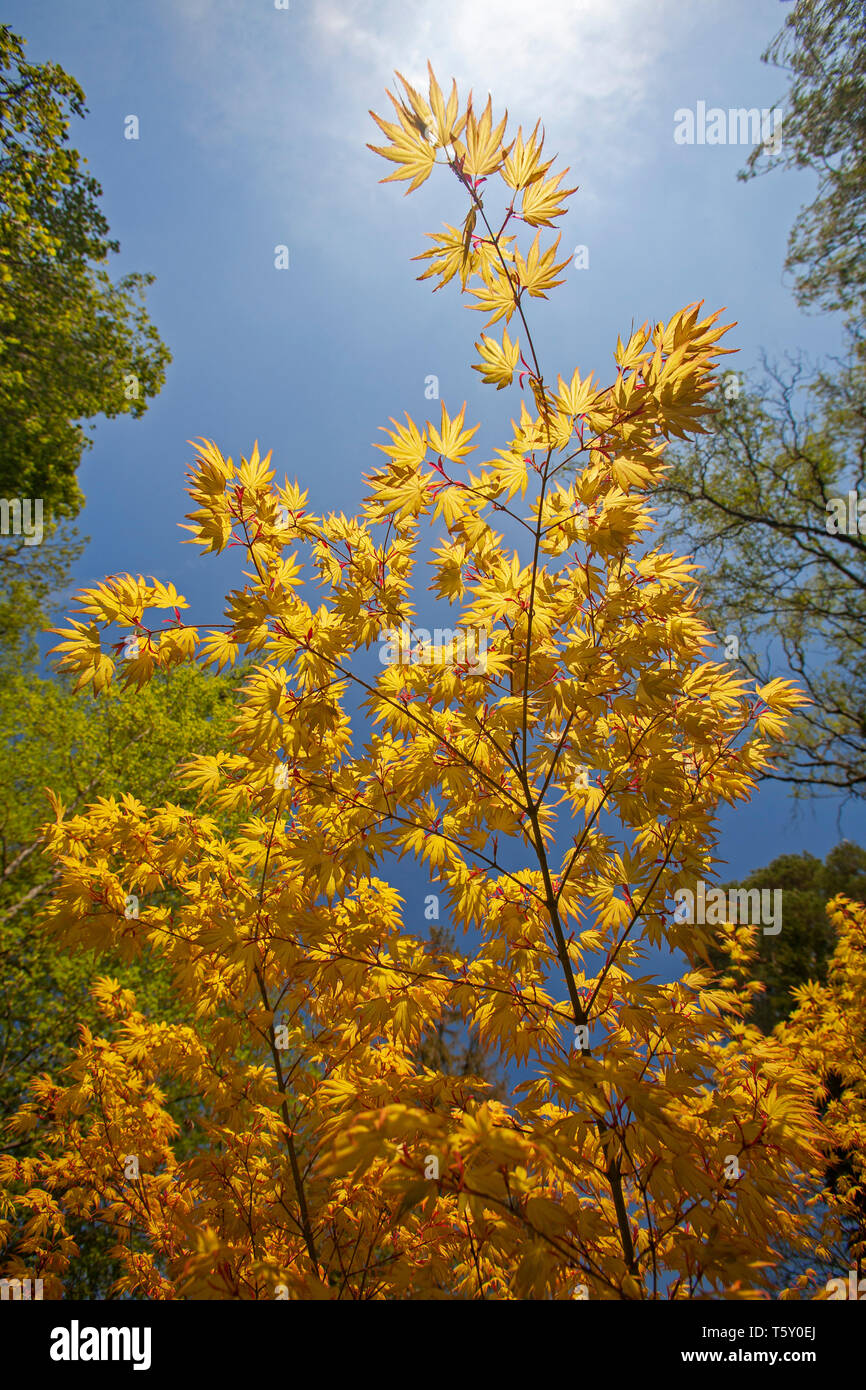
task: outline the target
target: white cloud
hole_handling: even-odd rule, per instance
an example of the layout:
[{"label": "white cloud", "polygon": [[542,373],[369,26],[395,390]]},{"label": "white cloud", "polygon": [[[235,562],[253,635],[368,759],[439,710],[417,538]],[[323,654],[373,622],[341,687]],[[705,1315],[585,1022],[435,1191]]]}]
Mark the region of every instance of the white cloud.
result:
[{"label": "white cloud", "polygon": [[700,19],[674,0],[550,0],[436,0],[436,4],[386,0],[322,0],[310,11],[313,35],[338,74],[344,138],[369,140],[368,125],[357,118],[368,107],[391,112],[381,90],[396,68],[423,92],[427,92],[427,58],[444,88],[453,76],[464,99],[470,87],[482,105],[490,91],[497,115],[507,107],[513,124],[533,125],[537,118],[554,137],[554,147],[580,154],[582,176],[594,168],[611,176],[611,164],[623,168],[635,157],[627,134],[638,120],[653,83],[657,90],[666,47],[671,34],[682,44],[684,31]]},{"label": "white cloud", "polygon": [[490,90],[516,105],[574,114],[600,100],[616,99],[618,116],[640,102],[677,7],[667,0],[649,6],[642,0],[513,0],[437,0],[437,4],[409,4],[391,0],[324,0],[311,11],[315,32],[333,50],[351,51],[359,64],[371,59],[390,67],[395,63],[408,78],[426,86],[426,60],[429,55],[441,81],[452,76],[478,93]]},{"label": "white cloud", "polygon": [[[301,136],[327,138],[332,156],[359,152],[376,135],[366,111],[390,112],[383,86],[392,86],[395,67],[426,92],[428,57],[443,87],[454,77],[464,99],[470,87],[483,104],[489,90],[499,113],[507,106],[514,126],[541,120],[557,144],[580,152],[583,170],[627,164],[631,157],[628,129],[638,119],[651,85],[657,84],[666,44],[672,33],[682,46],[684,25],[700,22],[679,0],[504,0],[311,0],[294,0],[290,11],[251,6],[250,0],[162,0],[176,59],[187,80],[200,86],[207,119],[199,122],[199,136],[213,147],[247,147],[277,179],[287,176]],[[284,132],[279,150],[267,135],[278,127]]]}]

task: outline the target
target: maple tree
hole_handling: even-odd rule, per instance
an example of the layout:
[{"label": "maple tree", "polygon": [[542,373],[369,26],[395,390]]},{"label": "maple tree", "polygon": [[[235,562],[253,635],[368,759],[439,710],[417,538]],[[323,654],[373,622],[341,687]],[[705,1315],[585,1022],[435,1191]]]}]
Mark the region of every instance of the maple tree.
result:
[{"label": "maple tree", "polygon": [[[431,70],[427,100],[402,78],[394,123],[375,115],[396,178],[417,189],[438,166],[448,168],[470,204],[464,222],[433,235],[422,277],[459,285],[486,320],[475,365],[487,383],[522,395],[511,440],[475,469],[466,463],[477,428],[442,404],[439,423],[392,422],[360,516],[313,515],[298,483],[279,485],[257,446],[238,464],[201,439],[191,477],[190,541],[213,553],[237,545],[249,563],[220,624],[188,625],[174,585],[122,574],[83,591],[56,651],[83,690],[144,686],[155,672],[195,660],[222,669],[243,653],[255,663],[239,694],[233,747],[187,761],[184,784],[201,794],[197,810],[107,796],[72,814],[56,795],[44,842],[61,875],[43,926],[63,946],[159,953],[194,1021],[150,1017],[115,979],[96,981],[102,1031],[83,1027],[76,1057],[60,1076],[37,1078],[11,1129],[41,1137],[39,1154],[0,1163],[7,1271],[37,1273],[56,1297],[75,1250],[69,1220],[105,1223],[124,1269],[116,1292],[149,1298],[760,1298],[779,1247],[806,1249],[808,1223],[800,1209],[825,1140],[808,1074],[792,1045],[743,1021],[758,984],[748,979],[749,932],[725,932],[730,970],[720,978],[706,960],[719,929],[675,921],[673,890],[712,873],[716,810],[747,798],[803,695],[781,679],[758,688],[705,654],[714,640],[697,607],[694,564],[652,546],[651,490],[663,474],[665,441],[701,430],[724,328],[694,305],[617,343],[613,383],[545,377],[527,319],[529,298],[545,298],[565,268],[540,235],[563,215],[568,195],[536,129],[506,141],[506,122],[442,92]],[[525,1076],[500,1100],[478,1079],[423,1065],[422,1046],[457,1009],[470,1032]],[[456,954],[408,932],[387,865],[407,855],[440,884],[453,930],[472,946]],[[394,660],[371,670],[370,649],[416,621],[413,578],[426,535],[436,600],[457,610],[438,661],[395,644]],[[181,1158],[168,1076],[198,1098],[196,1153]],[[687,958],[687,972],[668,984],[640,971],[649,949],[663,945]],[[493,214],[492,178],[506,186],[502,222]],[[123,915],[128,893],[142,903],[137,920]],[[227,812],[242,819],[233,835],[216,818]],[[138,654],[121,663],[121,646],[135,636]]]},{"label": "maple tree", "polygon": [[[0,653],[0,741],[9,771],[0,795],[0,1128],[25,1098],[30,1079],[47,1067],[57,1071],[75,1051],[81,1021],[95,1028],[102,1022],[89,993],[95,975],[110,973],[136,992],[140,1007],[163,1018],[192,1017],[191,1005],[175,995],[170,969],[162,957],[145,949],[132,960],[112,952],[59,951],[49,933],[37,929],[42,906],[57,870],[43,855],[38,830],[48,810],[44,789],[49,784],[73,810],[98,796],[127,791],[150,803],[174,795],[185,807],[195,805],[195,792],[174,787],[173,770],[189,753],[215,751],[231,736],[232,688],[243,676],[239,670],[217,676],[194,664],[159,674],[142,692],[114,689],[95,698],[69,692],[63,679],[43,679],[34,663],[28,665],[7,650]],[[64,1280],[65,1297],[97,1297],[109,1290],[117,1272],[104,1253],[113,1242],[105,1231],[84,1224],[72,1228],[79,1253]],[[17,1156],[40,1151],[39,1132],[4,1137],[3,1150]],[[184,1111],[196,1105],[187,1092],[184,1106],[175,1110],[187,1145],[194,1134],[184,1123]],[[130,918],[138,908],[132,898],[125,907]],[[169,1083],[169,1092],[179,1097],[185,1092]]]},{"label": "maple tree", "polygon": [[816,1232],[815,1253],[837,1274],[849,1260],[858,1281],[866,1275],[866,1153],[862,1142],[866,1117],[866,1064],[863,1057],[866,1038],[866,907],[839,893],[826,909],[838,940],[829,964],[826,983],[811,981],[792,990],[798,1005],[790,1019],[780,1026],[779,1033],[812,1073],[815,1102],[831,1137],[822,1149],[819,1163],[813,1175],[822,1200],[815,1215]]}]

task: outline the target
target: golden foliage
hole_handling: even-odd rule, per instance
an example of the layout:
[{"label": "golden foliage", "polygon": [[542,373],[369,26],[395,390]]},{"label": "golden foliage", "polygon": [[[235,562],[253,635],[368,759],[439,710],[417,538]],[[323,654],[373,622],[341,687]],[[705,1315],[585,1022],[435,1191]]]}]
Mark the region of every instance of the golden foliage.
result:
[{"label": "golden foliage", "polygon": [[[191,478],[190,541],[213,553],[239,544],[250,567],[219,625],[186,626],[173,588],[122,575],[85,592],[57,650],[60,668],[100,690],[117,677],[108,631],[140,634],[145,651],[126,679],[187,659],[224,665],[244,648],[258,663],[242,689],[234,749],[189,763],[182,776],[201,792],[201,813],[103,800],[72,816],[59,805],[45,835],[60,874],[47,926],[62,944],[158,951],[171,965],[192,1019],[182,1027],[144,1016],[110,978],[96,983],[105,1033],[84,1036],[68,1076],[38,1079],[15,1124],[44,1134],[40,1158],[3,1161],[6,1233],[19,1232],[16,1256],[58,1281],[74,1252],[67,1223],[97,1218],[115,1233],[124,1290],[151,1298],[506,1298],[762,1297],[778,1243],[804,1241],[795,1198],[820,1149],[810,1078],[781,1038],[765,1039],[738,1021],[747,989],[702,967],[711,930],[674,920],[672,891],[710,872],[718,807],[747,799],[800,693],[780,680],[758,692],[707,655],[712,640],[696,602],[694,565],[651,547],[651,498],[666,439],[701,429],[724,328],[695,304],[617,344],[614,380],[546,383],[525,317],[527,297],[544,296],[564,268],[539,238],[562,215],[567,197],[535,131],[504,144],[506,122],[444,98],[432,73],[427,101],[405,82],[379,152],[413,191],[441,163],[457,176],[470,204],[464,229],[435,234],[429,274],[453,281],[495,321],[517,317],[521,337],[481,335],[479,372],[500,390],[519,372],[520,418],[495,458],[468,466],[477,427],[442,405],[440,422],[393,424],[359,517],[311,514],[297,485],[275,486],[269,455],[235,461],[201,440]],[[455,1006],[485,1045],[527,1070],[506,1104],[415,1062],[418,1043]],[[435,525],[431,590],[457,609],[444,658],[422,664],[402,649],[374,676],[363,653],[415,619],[413,580],[424,529]],[[435,957],[382,872],[397,855],[425,866],[469,946],[467,959]],[[196,1154],[184,1159],[162,1082],[172,1075],[195,1097]],[[691,962],[685,977],[663,984],[640,970],[649,948],[663,944]],[[494,233],[482,184],[499,175],[511,205]],[[512,194],[536,235],[524,252],[506,230],[518,217]],[[360,691],[370,723],[362,742],[348,701]],[[223,810],[247,817],[231,838],[219,828]],[[123,913],[129,892],[143,904],[137,919]],[[158,637],[153,609],[174,611]]]}]

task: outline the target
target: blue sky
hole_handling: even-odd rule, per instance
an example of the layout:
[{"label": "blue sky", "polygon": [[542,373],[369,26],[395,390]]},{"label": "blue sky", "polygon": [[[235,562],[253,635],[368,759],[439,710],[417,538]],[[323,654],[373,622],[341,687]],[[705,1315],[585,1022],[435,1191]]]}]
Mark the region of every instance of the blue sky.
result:
[{"label": "blue sky", "polygon": [[[799,312],[782,272],[788,230],[814,185],[809,174],[784,173],[740,184],[747,146],[677,146],[673,114],[680,107],[784,107],[785,78],[759,59],[788,10],[776,0],[545,0],[422,4],[412,0],[293,0],[287,12],[268,0],[154,0],[135,5],[93,0],[6,0],[5,21],[27,40],[29,61],[56,60],[82,83],[90,113],[71,133],[104,188],[103,208],[122,249],[111,272],[153,271],[148,310],[173,355],[166,386],[142,420],[101,421],[79,477],[88,501],[78,528],[92,539],[74,574],[79,585],[121,570],[172,579],[191,601],[193,621],[219,620],[225,591],[239,580],[235,550],[215,561],[182,544],[188,439],[211,436],[226,454],[248,454],[256,438],[278,470],[309,489],[311,509],[354,511],[363,493],[362,475],[381,458],[371,447],[389,417],[438,418],[438,403],[424,400],[424,379],[435,373],[445,405],[496,425],[483,442],[502,445],[517,392],[492,393],[469,368],[483,318],[463,308],[453,285],[434,295],[409,258],[426,248],[425,234],[464,215],[462,190],[443,174],[406,199],[400,185],[377,182],[388,169],[365,145],[378,138],[367,108],[386,114],[395,67],[423,87],[428,56],[443,86],[452,78],[528,129],[541,117],[550,154],[557,153],[579,187],[563,225],[562,251],[586,244],[590,269],[573,270],[548,304],[533,300],[532,328],[546,376],[610,372],[617,335],[699,299],[738,323],[726,342],[740,352],[725,365],[749,371],[763,348],[772,359],[801,349],[815,359],[841,346],[840,322]],[[797,813],[782,788],[764,787],[749,806],[724,815],[720,851],[734,878],[787,851],[825,853],[844,835],[866,843],[866,812],[824,801]],[[277,244],[289,246],[290,270],[273,268]],[[125,117],[139,117],[140,139],[124,139]]]}]

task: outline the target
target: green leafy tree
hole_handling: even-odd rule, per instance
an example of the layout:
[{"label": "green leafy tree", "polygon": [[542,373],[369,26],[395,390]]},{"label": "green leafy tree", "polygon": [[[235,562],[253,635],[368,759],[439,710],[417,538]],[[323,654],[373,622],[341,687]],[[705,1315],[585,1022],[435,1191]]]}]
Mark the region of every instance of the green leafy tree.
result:
[{"label": "green leafy tree", "polygon": [[[796,1006],[793,991],[812,982],[822,986],[827,980],[828,965],[838,944],[834,923],[827,913],[827,903],[840,894],[854,901],[866,901],[866,849],[845,839],[822,860],[807,852],[782,855],[734,885],[726,883],[725,888],[782,890],[782,931],[777,935],[761,935],[751,977],[765,985],[765,992],[754,997],[750,1018],[768,1035],[776,1025],[790,1017]],[[725,957],[718,951],[713,963],[723,969]]]},{"label": "green leafy tree", "polygon": [[10,536],[0,539],[0,649],[7,664],[19,659],[32,666],[38,655],[38,632],[49,625],[58,594],[69,585],[69,574],[72,563],[81,556],[87,543],[69,522],[60,522],[38,546],[27,546],[23,538]]},{"label": "green leafy tree", "polygon": [[796,360],[784,371],[766,366],[766,377],[743,390],[738,376],[728,376],[707,435],[670,453],[672,466],[662,493],[665,540],[690,550],[707,568],[700,583],[712,623],[726,640],[726,653],[752,676],[792,675],[808,690],[814,705],[798,712],[791,738],[771,775],[803,795],[821,793],[863,795],[866,787],[866,505],[866,343],[862,332],[866,305],[866,156],[866,13],[861,0],[799,0],[762,58],[790,73],[780,144],[755,147],[740,178],[780,168],[809,168],[818,175],[818,195],[799,215],[791,233],[787,261],[800,305],[846,311],[849,352],[819,371]]},{"label": "green leafy tree", "polygon": [[[106,268],[109,255],[120,249],[98,204],[102,188],[85,170],[86,162],[69,143],[69,119],[87,114],[80,85],[55,63],[31,64],[24,57],[24,42],[5,25],[0,25],[0,497],[42,502],[44,535],[49,536],[60,520],[74,518],[84,501],[76,476],[83,451],[93,443],[85,423],[97,416],[142,415],[162,387],[170,355],[144,309],[144,293],[154,276],[132,272],[113,283]],[[6,619],[25,589],[30,570],[38,594],[45,562],[37,558],[41,545],[25,546],[6,535],[0,538],[0,588],[7,590],[0,617]]]},{"label": "green leafy tree", "polygon": [[783,138],[779,149],[763,146],[754,149],[740,178],[746,179],[775,168],[811,169],[818,177],[818,192],[812,203],[802,209],[790,235],[786,267],[795,277],[795,292],[801,305],[848,312],[861,319],[866,301],[866,45],[866,9],[861,0],[799,0],[761,59],[790,73],[790,88],[784,100]]},{"label": "green leafy tree", "polygon": [[716,409],[709,432],[672,451],[669,473],[658,493],[666,544],[692,554],[705,566],[699,583],[709,620],[725,644],[725,654],[759,680],[783,673],[803,684],[813,703],[797,713],[784,749],[767,776],[790,785],[797,794],[866,795],[866,514],[858,518],[856,497],[866,498],[866,369],[855,357],[831,372],[809,373],[800,362],[784,372],[765,365],[766,379],[743,391],[734,376],[715,394]]}]

